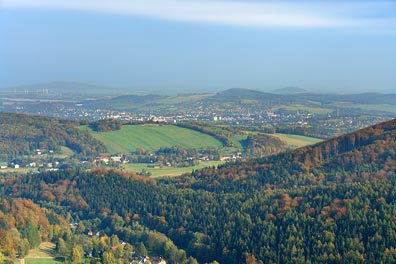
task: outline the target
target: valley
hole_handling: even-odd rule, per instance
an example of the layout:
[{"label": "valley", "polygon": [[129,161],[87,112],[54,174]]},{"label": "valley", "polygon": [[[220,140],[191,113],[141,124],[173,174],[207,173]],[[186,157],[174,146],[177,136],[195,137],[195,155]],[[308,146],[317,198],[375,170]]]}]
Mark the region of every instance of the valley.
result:
[{"label": "valley", "polygon": [[273,0],[124,0],[102,1],[0,0],[0,264],[349,264],[396,264],[396,6],[393,0],[336,1]]}]

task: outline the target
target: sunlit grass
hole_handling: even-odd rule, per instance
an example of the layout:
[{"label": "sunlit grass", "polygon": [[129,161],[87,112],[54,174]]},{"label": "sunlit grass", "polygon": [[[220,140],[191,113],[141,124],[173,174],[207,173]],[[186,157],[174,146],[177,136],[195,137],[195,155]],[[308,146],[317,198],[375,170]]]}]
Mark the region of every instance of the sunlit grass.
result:
[{"label": "sunlit grass", "polygon": [[268,134],[268,135],[276,137],[285,142],[288,146],[288,147],[295,148],[302,147],[304,146],[314,144],[322,141],[324,140],[312,137],[310,137],[297,135],[285,134],[278,133],[274,134]]},{"label": "sunlit grass", "polygon": [[55,260],[55,249],[56,245],[54,243],[48,242],[42,242],[39,247],[30,250],[28,255],[25,258],[25,264],[45,264],[62,263],[59,261]]},{"label": "sunlit grass", "polygon": [[220,147],[222,146],[221,142],[211,136],[190,129],[169,125],[124,125],[121,130],[108,132],[96,132],[86,128],[98,140],[104,143],[110,153],[122,153],[127,154],[135,151],[139,148],[143,148],[145,150],[157,150],[162,147],[170,147],[176,145],[178,145],[184,148],[195,149],[205,147]]}]

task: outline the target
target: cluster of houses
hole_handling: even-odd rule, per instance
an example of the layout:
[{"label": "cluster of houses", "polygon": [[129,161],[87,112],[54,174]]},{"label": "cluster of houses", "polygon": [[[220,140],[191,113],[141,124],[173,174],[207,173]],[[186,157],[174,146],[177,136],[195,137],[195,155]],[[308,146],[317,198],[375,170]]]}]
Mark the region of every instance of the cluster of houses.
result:
[{"label": "cluster of houses", "polygon": [[[49,162],[39,163],[35,161],[32,161],[25,165],[26,168],[31,168],[44,167],[50,169],[51,171],[55,171],[59,169],[57,168],[60,164],[61,163],[57,161],[53,162]],[[12,162],[10,163],[4,162],[0,162],[0,169],[7,169],[11,168],[16,169],[20,169],[21,167],[21,165],[17,163]]]},{"label": "cluster of houses", "polygon": [[[36,161],[30,161],[25,164],[20,164],[12,162],[11,163],[4,161],[0,161],[0,170],[11,169],[19,169],[23,167],[26,168],[45,168],[51,171],[56,171],[61,165],[59,161],[50,161],[39,157],[45,157],[49,153],[53,153],[53,151],[48,151],[37,149],[35,152],[37,158]],[[129,162],[125,155],[117,154],[116,155],[96,157],[93,162],[97,164],[104,164],[108,165],[110,162],[124,164]],[[90,161],[82,161],[82,164],[88,163]]]},{"label": "cluster of houses", "polygon": [[106,156],[102,156],[96,157],[94,162],[96,163],[100,163],[109,164],[109,162],[120,163],[124,164],[129,162],[125,155],[117,154],[116,155]]},{"label": "cluster of houses", "polygon": [[7,169],[11,168],[14,169],[18,169],[23,167],[28,168],[38,168],[38,167],[51,169],[51,171],[55,170],[59,170],[56,168],[59,167],[60,163],[59,161],[50,162],[45,158],[49,155],[54,154],[54,150],[46,150],[36,149],[34,152],[36,158],[32,158],[32,159],[37,161],[29,161],[29,162],[25,164],[21,164],[14,162],[9,163],[4,161],[5,162],[0,162],[0,169]]},{"label": "cluster of houses", "polygon": [[227,161],[239,159],[242,159],[242,153],[240,152],[236,152],[236,153],[230,156],[225,156],[220,158],[221,161]]}]

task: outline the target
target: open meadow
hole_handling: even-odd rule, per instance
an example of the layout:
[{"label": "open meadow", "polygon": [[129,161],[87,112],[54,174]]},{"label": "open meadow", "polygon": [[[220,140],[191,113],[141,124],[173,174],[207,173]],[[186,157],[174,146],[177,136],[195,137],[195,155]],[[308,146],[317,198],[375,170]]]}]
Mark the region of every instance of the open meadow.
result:
[{"label": "open meadow", "polygon": [[178,127],[173,125],[153,125],[124,125],[121,130],[108,132],[96,132],[86,127],[84,129],[88,130],[98,140],[104,143],[110,153],[130,153],[135,151],[139,148],[146,150],[156,150],[162,147],[170,147],[176,145],[186,148],[218,147],[222,146],[221,142],[211,136],[190,129]]},{"label": "open meadow", "polygon": [[55,244],[50,242],[42,242],[38,248],[31,249],[28,255],[19,263],[32,264],[49,264],[60,263],[62,262],[57,259],[59,258],[55,258]]},{"label": "open meadow", "polygon": [[[306,136],[279,133],[275,133],[273,134],[266,134],[269,136],[275,137],[286,143],[289,148],[294,149],[292,148],[297,148],[317,143],[323,141],[323,139],[322,139]],[[235,136],[231,139],[234,143],[236,148],[242,148],[241,141],[246,139],[249,134],[260,134],[260,132],[252,131],[245,131],[246,135],[241,135]]]},{"label": "open meadow", "polygon": [[277,133],[273,134],[270,134],[268,135],[276,137],[283,141],[291,148],[296,148],[305,146],[318,143],[324,140],[312,137],[311,137],[296,135],[286,134]]}]

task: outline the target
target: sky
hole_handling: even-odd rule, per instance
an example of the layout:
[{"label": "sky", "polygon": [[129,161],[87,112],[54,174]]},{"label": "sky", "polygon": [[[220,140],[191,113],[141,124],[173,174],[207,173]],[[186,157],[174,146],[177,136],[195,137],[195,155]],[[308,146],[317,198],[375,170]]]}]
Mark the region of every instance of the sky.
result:
[{"label": "sky", "polygon": [[317,1],[187,0],[0,0],[0,87],[60,81],[80,82],[136,90],[177,91],[194,92],[217,91],[233,88],[243,88],[267,91],[287,87],[299,87],[312,92],[336,92],[340,93],[375,92],[396,92],[396,1],[368,0],[356,1]]}]

